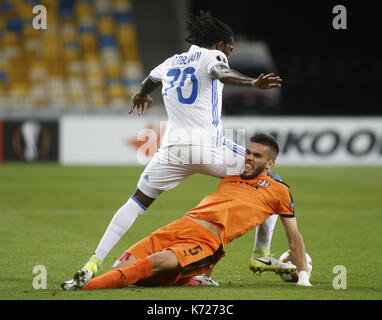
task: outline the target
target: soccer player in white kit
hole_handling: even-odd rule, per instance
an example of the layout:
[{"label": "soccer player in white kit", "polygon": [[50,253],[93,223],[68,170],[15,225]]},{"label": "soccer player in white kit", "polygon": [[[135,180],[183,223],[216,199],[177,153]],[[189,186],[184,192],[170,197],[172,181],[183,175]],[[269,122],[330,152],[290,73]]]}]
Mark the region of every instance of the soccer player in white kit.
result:
[{"label": "soccer player in white kit", "polygon": [[[278,76],[261,74],[257,79],[246,76],[230,68],[227,60],[234,47],[233,32],[229,27],[208,13],[201,13],[187,21],[186,29],[188,33],[186,40],[191,46],[188,52],[173,55],[151,71],[148,77],[142,82],[140,91],[133,96],[130,114],[136,108],[139,115],[151,107],[153,101],[148,94],[162,84],[162,94],[168,117],[167,127],[160,148],[141,174],[135,193],[114,215],[94,254],[81,270],[76,273],[73,279],[62,284],[63,289],[70,290],[80,282],[82,286],[97,273],[103,260],[134,222],[163,191],[171,189],[196,172],[221,178],[242,173],[246,149],[223,136],[221,119],[223,86],[227,84],[268,89],[280,87],[281,80]],[[261,252],[251,259],[251,268],[254,272],[270,270],[276,271],[267,258],[269,254],[270,243],[277,215],[264,222],[256,231],[255,248]],[[208,276],[198,278],[203,284],[219,285]],[[84,277],[83,270],[87,271]]]}]

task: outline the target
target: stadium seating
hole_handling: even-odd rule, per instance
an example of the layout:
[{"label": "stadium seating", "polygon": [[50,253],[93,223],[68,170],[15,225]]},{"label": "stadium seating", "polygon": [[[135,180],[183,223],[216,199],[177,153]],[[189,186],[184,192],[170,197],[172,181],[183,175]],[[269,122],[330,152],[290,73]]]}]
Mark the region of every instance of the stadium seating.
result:
[{"label": "stadium seating", "polygon": [[[0,108],[50,108],[65,109],[82,108],[97,109],[122,108],[129,104],[131,94],[143,79],[142,65],[140,60],[130,0],[0,0]],[[32,12],[34,5],[45,5],[47,12],[47,29],[34,30],[32,22],[35,16]]]}]

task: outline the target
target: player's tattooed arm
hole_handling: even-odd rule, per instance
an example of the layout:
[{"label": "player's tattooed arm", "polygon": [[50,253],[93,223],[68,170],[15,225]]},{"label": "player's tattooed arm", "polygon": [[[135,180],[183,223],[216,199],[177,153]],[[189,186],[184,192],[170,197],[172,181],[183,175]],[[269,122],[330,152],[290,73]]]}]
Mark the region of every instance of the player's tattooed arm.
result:
[{"label": "player's tattooed arm", "polygon": [[282,79],[278,76],[276,76],[272,73],[265,75],[262,73],[257,79],[244,75],[239,72],[224,65],[218,65],[213,69],[211,73],[213,77],[219,79],[222,83],[234,85],[239,86],[256,87],[262,89],[278,88],[282,86],[281,85]]},{"label": "player's tattooed arm", "polygon": [[147,110],[151,108],[153,101],[153,99],[148,94],[155,90],[159,85],[160,87],[161,82],[156,82],[152,81],[149,77],[146,77],[141,84],[140,91],[134,94],[131,99],[132,102],[130,111],[127,113],[130,114],[133,112],[136,107],[137,109],[138,115],[142,115],[144,113],[145,109]]}]

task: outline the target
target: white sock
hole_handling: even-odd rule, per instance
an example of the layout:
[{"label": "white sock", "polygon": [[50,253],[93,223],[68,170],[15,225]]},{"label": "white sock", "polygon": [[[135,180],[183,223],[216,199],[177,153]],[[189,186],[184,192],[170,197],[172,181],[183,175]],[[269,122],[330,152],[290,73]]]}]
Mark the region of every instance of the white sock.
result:
[{"label": "white sock", "polygon": [[132,195],[127,202],[116,212],[112,219],[95,252],[95,256],[103,261],[108,254],[115,245],[129,229],[140,214],[144,212],[146,208]]},{"label": "white sock", "polygon": [[278,215],[274,214],[276,215],[272,215],[264,221],[261,225],[257,226],[256,231],[254,249],[255,250],[260,247],[263,247],[270,251],[270,247],[274,229],[278,216]]}]

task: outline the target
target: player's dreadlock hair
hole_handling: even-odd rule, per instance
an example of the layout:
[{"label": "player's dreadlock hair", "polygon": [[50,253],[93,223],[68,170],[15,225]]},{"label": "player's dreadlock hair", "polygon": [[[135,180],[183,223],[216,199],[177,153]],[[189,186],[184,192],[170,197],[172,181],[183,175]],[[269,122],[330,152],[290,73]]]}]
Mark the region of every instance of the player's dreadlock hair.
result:
[{"label": "player's dreadlock hair", "polygon": [[186,22],[186,30],[188,35],[185,41],[191,44],[194,44],[203,47],[207,47],[211,46],[220,41],[222,41],[226,44],[232,42],[233,38],[233,32],[230,27],[216,18],[209,12],[200,11],[199,15],[189,18]]}]

